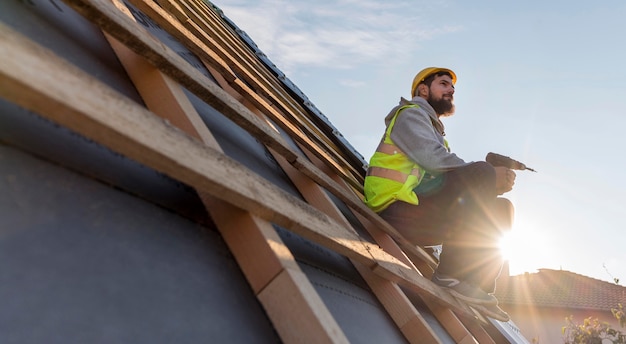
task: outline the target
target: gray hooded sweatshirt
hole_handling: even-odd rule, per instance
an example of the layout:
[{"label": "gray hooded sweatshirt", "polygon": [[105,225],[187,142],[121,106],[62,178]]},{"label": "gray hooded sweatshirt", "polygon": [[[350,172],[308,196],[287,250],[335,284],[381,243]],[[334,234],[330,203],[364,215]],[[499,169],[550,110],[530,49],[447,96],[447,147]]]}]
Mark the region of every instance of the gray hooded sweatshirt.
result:
[{"label": "gray hooded sweatshirt", "polygon": [[433,175],[437,175],[443,172],[470,164],[447,149],[444,143],[444,128],[443,124],[439,119],[431,105],[422,97],[416,96],[411,101],[401,98],[399,105],[393,108],[390,113],[386,116],[385,121],[386,125],[388,126],[399,107],[411,104],[415,104],[420,106],[407,108],[401,111],[397,118],[390,134],[391,139],[398,148],[412,160],[422,167],[429,173]]}]

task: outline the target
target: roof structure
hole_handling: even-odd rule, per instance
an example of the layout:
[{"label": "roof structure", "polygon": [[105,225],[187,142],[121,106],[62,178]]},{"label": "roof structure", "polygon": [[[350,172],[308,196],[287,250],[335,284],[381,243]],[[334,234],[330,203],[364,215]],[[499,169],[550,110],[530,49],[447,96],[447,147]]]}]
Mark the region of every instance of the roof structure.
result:
[{"label": "roof structure", "polygon": [[528,273],[520,275],[512,276],[505,280],[501,280],[496,295],[502,304],[531,305],[542,307],[559,307],[575,309],[608,310],[616,307],[618,303],[626,303],[626,287],[592,278],[564,270],[540,269],[537,273]]},{"label": "roof structure", "polygon": [[113,342],[212,341],[216,342],[425,343],[528,343],[512,322],[502,323],[485,317],[429,280],[436,263],[426,251],[410,242],[362,202],[364,160],[313,105],[216,7],[204,0],[31,0],[0,2],[0,134],[0,271],[0,297],[8,302],[0,310],[0,319],[13,319],[0,332],[17,342]]}]

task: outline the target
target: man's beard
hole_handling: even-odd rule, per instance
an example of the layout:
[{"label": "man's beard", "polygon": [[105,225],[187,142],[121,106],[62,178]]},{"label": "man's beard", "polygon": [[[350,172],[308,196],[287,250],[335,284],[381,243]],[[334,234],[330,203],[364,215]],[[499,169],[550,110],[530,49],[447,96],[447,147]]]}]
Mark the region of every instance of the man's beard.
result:
[{"label": "man's beard", "polygon": [[451,99],[446,99],[443,97],[439,99],[435,99],[429,94],[428,102],[433,108],[438,116],[442,116],[444,117],[453,115],[455,111],[455,106]]}]

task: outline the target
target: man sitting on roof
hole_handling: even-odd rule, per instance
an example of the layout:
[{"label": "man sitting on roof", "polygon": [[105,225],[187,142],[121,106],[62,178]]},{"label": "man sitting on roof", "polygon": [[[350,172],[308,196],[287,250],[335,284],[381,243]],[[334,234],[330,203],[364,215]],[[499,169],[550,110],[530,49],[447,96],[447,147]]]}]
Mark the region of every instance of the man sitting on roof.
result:
[{"label": "man sitting on roof", "polygon": [[512,223],[513,206],[509,201],[498,196],[513,189],[516,174],[506,167],[494,167],[485,161],[467,162],[451,152],[444,137],[444,125],[439,118],[452,115],[455,109],[453,99],[456,76],[454,72],[445,68],[430,67],[419,72],[413,81],[410,101],[402,98],[400,102],[385,118],[386,128],[382,141],[371,158],[365,182],[365,202],[372,209],[377,212],[409,240],[416,245],[429,245],[444,244],[439,264],[432,278],[433,283],[448,289],[454,296],[471,304],[490,317],[503,321],[509,321],[508,315],[498,307],[495,295],[495,281],[502,267],[502,260],[498,246],[501,230]]}]

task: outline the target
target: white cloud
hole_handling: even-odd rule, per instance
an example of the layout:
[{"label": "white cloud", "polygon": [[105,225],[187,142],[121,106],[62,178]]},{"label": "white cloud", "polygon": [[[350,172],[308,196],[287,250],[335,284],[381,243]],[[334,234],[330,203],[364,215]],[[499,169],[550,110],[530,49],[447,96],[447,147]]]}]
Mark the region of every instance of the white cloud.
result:
[{"label": "white cloud", "polygon": [[337,69],[345,69],[366,63],[382,63],[392,58],[399,60],[411,57],[419,46],[420,42],[461,30],[459,26],[434,26],[427,13],[437,12],[431,3],[427,5],[430,11],[424,11],[423,5],[415,2],[387,2],[363,0],[317,1],[318,2],[275,0],[247,1],[240,0],[213,1],[232,20],[253,39],[259,47],[280,69],[289,74],[302,67],[320,66]]}]

